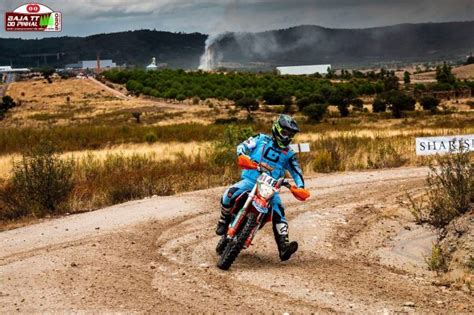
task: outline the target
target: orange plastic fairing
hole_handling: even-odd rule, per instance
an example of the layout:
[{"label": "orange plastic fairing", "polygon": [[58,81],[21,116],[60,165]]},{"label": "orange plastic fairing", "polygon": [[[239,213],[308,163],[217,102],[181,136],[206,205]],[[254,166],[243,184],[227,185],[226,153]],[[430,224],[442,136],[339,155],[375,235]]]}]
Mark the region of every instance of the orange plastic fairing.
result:
[{"label": "orange plastic fairing", "polygon": [[251,160],[248,156],[244,155],[240,155],[238,158],[238,166],[243,169],[251,170],[253,169],[257,169],[258,165],[257,163]]},{"label": "orange plastic fairing", "polygon": [[310,196],[310,192],[307,190],[303,188],[298,188],[295,186],[291,186],[290,190],[292,194],[293,194],[295,198],[301,201],[306,201]]}]

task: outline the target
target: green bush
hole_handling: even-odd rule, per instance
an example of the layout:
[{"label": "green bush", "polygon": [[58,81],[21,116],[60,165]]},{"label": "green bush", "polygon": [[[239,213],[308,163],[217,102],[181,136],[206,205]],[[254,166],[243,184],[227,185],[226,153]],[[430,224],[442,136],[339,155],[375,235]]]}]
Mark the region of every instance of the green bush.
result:
[{"label": "green bush", "polygon": [[434,271],[438,274],[441,272],[446,272],[448,269],[448,259],[446,255],[438,244],[434,244],[432,248],[431,255],[427,257],[426,256],[425,262],[426,261],[429,270]]},{"label": "green bush", "polygon": [[434,97],[430,96],[424,96],[420,101],[420,103],[424,110],[426,110],[435,111],[439,104],[440,103],[438,99]]},{"label": "green bush", "polygon": [[145,140],[148,144],[152,144],[155,143],[158,139],[158,138],[155,132],[150,132],[145,135]]},{"label": "green bush", "polygon": [[372,110],[374,113],[383,112],[385,112],[387,108],[387,105],[386,100],[379,96],[374,99]]},{"label": "green bush", "polygon": [[248,112],[258,110],[259,106],[259,105],[256,99],[251,97],[246,97],[244,96],[236,101],[235,104],[237,106],[246,109]]},{"label": "green bush", "polygon": [[452,67],[445,62],[444,61],[443,66],[437,66],[436,69],[436,79],[438,83],[443,84],[452,85],[456,83],[456,78],[452,72]]},{"label": "green bush", "polygon": [[321,120],[327,112],[327,106],[324,104],[311,104],[308,106],[304,107],[304,108],[303,112],[305,116],[307,116],[310,121],[315,122],[320,122]]},{"label": "green bush", "polygon": [[412,97],[400,91],[392,91],[388,93],[386,97],[389,109],[391,110],[394,117],[397,118],[402,118],[402,111],[415,111],[416,100]]},{"label": "green bush", "polygon": [[236,156],[236,146],[250,137],[254,134],[253,128],[241,128],[231,125],[230,125],[225,129],[223,137],[220,140],[215,142],[211,151],[211,161],[215,164],[221,166],[226,165],[230,165],[235,162]]},{"label": "green bush", "polygon": [[427,223],[438,229],[443,236],[445,227],[455,218],[473,209],[474,205],[474,167],[470,160],[469,153],[465,152],[443,156],[438,156],[435,164],[430,165],[430,173],[427,179],[427,190],[424,198],[417,204],[413,198],[409,195],[408,196],[412,206],[410,210],[418,223]]},{"label": "green bush", "polygon": [[4,116],[8,111],[18,105],[14,102],[13,98],[7,95],[2,97],[2,101],[0,103],[0,119],[4,117]]},{"label": "green bush", "polygon": [[74,163],[70,160],[61,160],[55,152],[51,144],[45,143],[34,149],[30,152],[24,154],[21,161],[14,164],[13,169],[13,174],[9,188],[3,192],[0,197],[8,206],[11,209],[10,214],[15,213],[22,215],[29,214],[40,217],[49,214],[53,214],[60,213],[67,210],[67,200],[73,188],[73,181],[72,176],[74,167]]}]

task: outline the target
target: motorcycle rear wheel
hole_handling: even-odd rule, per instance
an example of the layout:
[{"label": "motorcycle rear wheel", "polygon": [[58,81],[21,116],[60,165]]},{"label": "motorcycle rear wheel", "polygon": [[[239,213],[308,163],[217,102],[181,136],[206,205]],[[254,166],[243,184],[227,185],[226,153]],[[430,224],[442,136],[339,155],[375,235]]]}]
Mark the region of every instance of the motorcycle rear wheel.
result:
[{"label": "motorcycle rear wheel", "polygon": [[248,237],[257,224],[256,220],[257,220],[256,216],[253,212],[249,212],[246,217],[246,221],[242,229],[238,231],[236,236],[233,240],[229,241],[225,249],[221,255],[219,260],[217,264],[218,268],[224,270],[228,270],[231,266],[243,248]]}]

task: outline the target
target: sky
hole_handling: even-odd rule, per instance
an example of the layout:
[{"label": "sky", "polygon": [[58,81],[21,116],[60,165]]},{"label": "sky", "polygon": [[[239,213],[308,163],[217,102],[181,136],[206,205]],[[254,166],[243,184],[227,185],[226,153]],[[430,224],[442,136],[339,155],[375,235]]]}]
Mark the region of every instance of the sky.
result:
[{"label": "sky", "polygon": [[[242,32],[246,31],[253,32],[290,27],[305,24],[318,25],[331,28],[361,28],[382,26],[406,23],[461,21],[474,20],[474,0],[251,0],[245,1],[229,0],[62,0],[43,0],[39,2],[50,7],[53,11],[61,11],[63,16],[63,31],[59,33],[23,32],[5,32],[5,25],[1,26],[0,37],[38,38],[56,36],[85,36],[93,34],[115,32],[140,29],[152,29],[176,32],[198,32],[214,35],[228,31]],[[4,17],[4,12],[11,11],[25,2],[16,0],[0,0],[0,10]]]}]

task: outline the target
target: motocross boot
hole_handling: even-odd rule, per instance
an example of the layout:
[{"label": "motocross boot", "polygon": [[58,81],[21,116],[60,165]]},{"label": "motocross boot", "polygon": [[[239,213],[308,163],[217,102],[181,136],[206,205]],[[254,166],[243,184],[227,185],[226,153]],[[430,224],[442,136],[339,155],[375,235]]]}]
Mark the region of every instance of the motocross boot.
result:
[{"label": "motocross boot", "polygon": [[217,225],[216,230],[216,234],[221,236],[225,234],[227,230],[228,226],[230,222],[231,217],[230,213],[230,209],[226,208],[223,206],[221,206],[221,213],[220,218]]},{"label": "motocross boot", "polygon": [[290,242],[288,235],[288,224],[283,222],[273,225],[274,236],[277,244],[281,261],[285,261],[289,259],[296,252],[298,248],[298,243],[295,241]]}]

